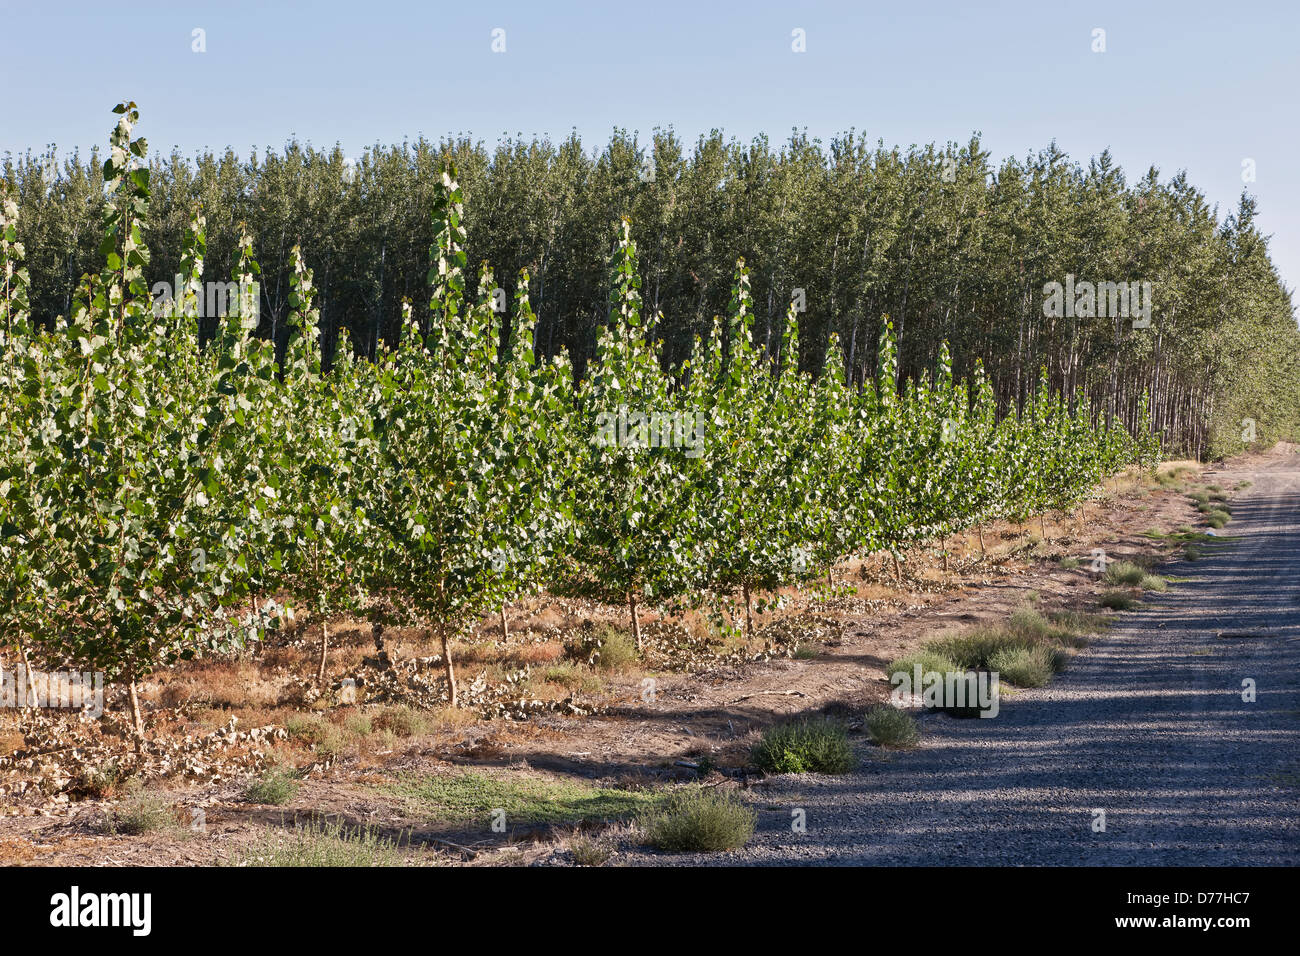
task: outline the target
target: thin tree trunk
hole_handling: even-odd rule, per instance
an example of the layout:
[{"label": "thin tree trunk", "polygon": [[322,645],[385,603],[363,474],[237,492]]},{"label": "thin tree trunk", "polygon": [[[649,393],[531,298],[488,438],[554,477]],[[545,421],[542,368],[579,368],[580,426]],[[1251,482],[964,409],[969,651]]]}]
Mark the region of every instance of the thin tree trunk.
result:
[{"label": "thin tree trunk", "polygon": [[32,701],[32,670],[26,648],[20,638],[15,642],[20,656],[24,677],[22,684],[23,688],[23,699],[18,705],[24,710],[34,709]]},{"label": "thin tree trunk", "polygon": [[901,576],[901,567],[898,555],[896,551],[891,551],[891,555],[892,559],[896,583],[901,585],[902,581]]},{"label": "thin tree trunk", "polygon": [[318,667],[316,679],[318,685],[323,685],[325,678],[328,647],[328,623],[323,620]]},{"label": "thin tree trunk", "polygon": [[138,753],[142,750],[144,728],[134,672],[128,683],[128,688],[132,719],[132,725],[135,749]]},{"label": "thin tree trunk", "polygon": [[500,622],[502,634],[502,642],[508,640],[508,621],[506,605],[503,604],[500,610]]},{"label": "thin tree trunk", "polygon": [[458,706],[458,696],[454,668],[449,646],[449,637],[445,621],[441,621],[438,628],[444,663],[445,673],[449,687],[450,706],[454,708]]},{"label": "thin tree trunk", "polygon": [[980,522],[978,524],[978,532],[981,555],[981,559],[985,559],[986,553],[983,524],[984,523]]},{"label": "thin tree trunk", "polygon": [[745,631],[747,640],[752,639],[753,630],[751,608],[751,597],[749,587],[747,582],[742,582],[742,591],[745,608]]},{"label": "thin tree trunk", "polygon": [[637,609],[637,602],[635,592],[630,589],[627,593],[627,597],[634,640],[636,648],[639,653],[642,649],[642,638]]}]

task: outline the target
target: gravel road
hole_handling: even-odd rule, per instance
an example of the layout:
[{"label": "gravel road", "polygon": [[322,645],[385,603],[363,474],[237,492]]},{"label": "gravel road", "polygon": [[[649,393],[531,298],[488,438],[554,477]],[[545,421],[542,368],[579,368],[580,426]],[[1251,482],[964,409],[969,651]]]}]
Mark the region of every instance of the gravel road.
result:
[{"label": "gravel road", "polygon": [[[625,862],[637,864],[750,865],[813,864],[846,865],[1245,865],[1300,864],[1300,456],[1286,455],[1242,471],[1223,470],[1214,478],[1227,489],[1244,477],[1254,484],[1233,498],[1234,519],[1221,534],[1239,538],[1193,563],[1168,564],[1159,571],[1185,580],[1150,598],[1147,608],[1119,615],[1109,635],[1099,639],[1046,688],[1004,696],[998,717],[962,720],[929,713],[922,722],[924,745],[912,752],[886,754],[864,743],[859,745],[860,768],[847,776],[771,777],[748,791],[760,821],[750,845],[735,853],[700,855],[636,854]],[[806,833],[792,832],[793,809],[806,813]],[[1245,679],[1257,684],[1256,702],[1242,702]],[[1105,832],[1094,832],[1095,810],[1105,810]]]}]

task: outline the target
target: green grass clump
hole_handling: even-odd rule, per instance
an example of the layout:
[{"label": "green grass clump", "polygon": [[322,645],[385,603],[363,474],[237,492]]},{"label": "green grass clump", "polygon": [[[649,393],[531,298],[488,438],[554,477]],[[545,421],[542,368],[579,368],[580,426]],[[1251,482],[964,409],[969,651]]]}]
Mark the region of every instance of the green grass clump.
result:
[{"label": "green grass clump", "polygon": [[1211,511],[1206,514],[1206,523],[1216,529],[1221,529],[1231,520],[1231,516],[1228,512],[1216,509]]},{"label": "green grass clump", "polygon": [[761,771],[771,774],[796,773],[818,773],[837,774],[849,772],[854,763],[846,729],[840,722],[825,718],[811,718],[779,725],[768,730],[753,750],[753,759]]},{"label": "green grass clump", "polygon": [[111,811],[104,827],[107,834],[139,835],[168,829],[179,826],[179,820],[174,808],[159,796],[147,793],[136,780],[130,795]]},{"label": "green grass clump", "polygon": [[348,743],[347,736],[341,728],[319,715],[293,715],[285,722],[285,728],[290,738],[302,740],[312,745],[316,752],[328,757],[333,757],[342,752]]},{"label": "green grass clump", "polygon": [[1119,586],[1141,587],[1145,590],[1158,591],[1164,591],[1167,587],[1166,580],[1157,575],[1152,575],[1139,565],[1128,561],[1115,561],[1109,565],[1104,576],[1106,583]]},{"label": "green grass clump", "polygon": [[634,665],[639,658],[633,635],[608,623],[600,623],[586,627],[580,639],[570,643],[568,651],[570,656],[603,670],[618,671]]},{"label": "green grass clump", "polygon": [[374,729],[371,718],[368,715],[357,713],[348,716],[344,722],[344,729],[349,733],[355,736],[361,737],[370,735]]},{"label": "green grass clump", "polygon": [[599,638],[598,655],[596,661],[598,667],[605,670],[621,670],[634,664],[637,660],[637,651],[633,637],[626,632],[612,627],[606,627]]},{"label": "green grass clump", "polygon": [[931,647],[955,662],[956,670],[967,671],[987,668],[992,657],[1000,651],[1033,646],[1036,639],[1015,632],[1008,627],[982,626],[964,634],[953,635],[934,642]]},{"label": "green grass clump", "polygon": [[280,768],[276,768],[266,772],[258,779],[249,784],[244,793],[244,799],[252,803],[278,805],[284,805],[296,796],[300,786],[297,774],[293,771]]},{"label": "green grass clump", "polygon": [[602,866],[613,855],[613,849],[607,842],[578,835],[569,841],[569,849],[576,865],[596,867]]},{"label": "green grass clump", "polygon": [[1214,540],[1214,537],[1203,532],[1197,531],[1189,526],[1182,526],[1175,532],[1163,532],[1153,529],[1143,532],[1144,536],[1152,539],[1175,542],[1181,544],[1197,544]]},{"label": "green grass clump", "polygon": [[122,788],[128,777],[116,761],[110,761],[100,766],[83,768],[77,775],[75,789],[91,797],[102,799],[116,795]]},{"label": "green grass clump", "polygon": [[1007,629],[1013,634],[1035,641],[1045,641],[1056,642],[1069,646],[1080,646],[1086,642],[1086,634],[1093,629],[1079,630],[1070,625],[1082,623],[1083,618],[1075,616],[1054,614],[1046,615],[1034,608],[1022,608],[1012,613],[1007,622]]},{"label": "green grass clump", "polygon": [[1099,599],[1100,606],[1114,610],[1125,611],[1139,607],[1141,602],[1128,592],[1120,590],[1108,590],[1101,595]]},{"label": "green grass clump", "polygon": [[1081,566],[1082,562],[1078,557],[1067,556],[1060,559],[1059,564],[1062,569],[1071,570],[1077,569]]},{"label": "green grass clump", "polygon": [[753,836],[757,815],[735,796],[711,790],[689,790],[674,795],[658,810],[643,817],[642,824],[648,845],[669,852],[714,852],[735,849],[744,845]]},{"label": "green grass clump", "polygon": [[820,650],[816,644],[808,642],[799,642],[792,652],[792,658],[798,660],[806,660],[815,659],[819,654]]},{"label": "green grass clump", "polygon": [[865,726],[872,740],[880,746],[903,749],[914,747],[919,741],[920,735],[915,719],[909,714],[889,705],[883,705],[870,709],[865,716]]},{"label": "green grass clump", "polygon": [[1139,586],[1147,572],[1139,566],[1127,561],[1118,560],[1109,564],[1104,575],[1104,579],[1108,584],[1120,586]]},{"label": "green grass clump", "polygon": [[604,681],[587,668],[568,661],[564,661],[549,667],[533,676],[532,680],[559,684],[570,690],[585,694],[600,694],[604,689]]},{"label": "green grass clump", "polygon": [[487,821],[497,809],[504,810],[508,825],[608,821],[626,818],[657,805],[663,798],[654,792],[592,787],[585,784],[554,781],[537,777],[499,777],[473,772],[427,776],[407,776],[383,789],[406,799],[423,814],[435,820],[452,822]]},{"label": "green grass clump", "polygon": [[[910,680],[914,676],[916,664],[920,664],[921,674],[931,671],[945,673],[959,669],[954,661],[938,651],[928,648],[891,662],[886,669],[886,678],[892,682],[895,674],[906,674]],[[914,688],[914,692],[919,692],[919,688]]]},{"label": "green grass clump", "polygon": [[991,656],[988,663],[989,669],[998,673],[1000,679],[1019,687],[1040,687],[1048,683],[1052,675],[1064,667],[1065,654],[1043,645],[1028,647],[1009,647],[998,651]]},{"label": "green grass clump", "polygon": [[1090,636],[1106,630],[1110,625],[1110,620],[1106,615],[1076,610],[1063,610],[1048,613],[1048,619],[1057,627],[1057,639],[1066,646],[1077,647],[1086,646]]},{"label": "green grass clump", "polygon": [[430,718],[424,713],[404,705],[401,706],[387,707],[372,719],[373,727],[380,730],[386,730],[400,738],[422,736],[430,731]]},{"label": "green grass clump", "polygon": [[314,821],[288,832],[268,832],[260,843],[242,853],[235,865],[278,867],[394,867],[407,865],[406,855],[395,841],[383,837],[369,828],[346,828],[340,823],[322,823]]}]

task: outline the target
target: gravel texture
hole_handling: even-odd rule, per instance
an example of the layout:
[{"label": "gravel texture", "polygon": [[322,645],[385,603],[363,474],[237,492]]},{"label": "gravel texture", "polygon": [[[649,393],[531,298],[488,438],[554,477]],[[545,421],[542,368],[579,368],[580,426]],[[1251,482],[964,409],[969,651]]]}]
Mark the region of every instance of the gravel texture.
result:
[{"label": "gravel texture", "polygon": [[[744,793],[759,815],[758,830],[746,848],[731,853],[671,855],[637,851],[621,857],[628,864],[751,865],[1251,865],[1300,863],[1300,457],[1291,454],[1247,471],[1223,471],[1213,477],[1227,489],[1244,477],[1254,484],[1233,497],[1234,520],[1219,533],[1236,541],[1209,550],[1198,562],[1165,565],[1159,572],[1181,579],[1162,594],[1148,594],[1146,607],[1119,615],[1112,630],[1076,657],[1069,669],[1045,688],[1004,695],[998,717],[962,720],[931,713],[922,718],[922,746],[913,752],[884,752],[858,740],[859,769],[845,776],[768,777]],[[1255,681],[1257,701],[1242,702],[1243,681]],[[806,833],[792,831],[795,808],[806,814]],[[1105,832],[1094,831],[1095,810],[1105,810]]]}]

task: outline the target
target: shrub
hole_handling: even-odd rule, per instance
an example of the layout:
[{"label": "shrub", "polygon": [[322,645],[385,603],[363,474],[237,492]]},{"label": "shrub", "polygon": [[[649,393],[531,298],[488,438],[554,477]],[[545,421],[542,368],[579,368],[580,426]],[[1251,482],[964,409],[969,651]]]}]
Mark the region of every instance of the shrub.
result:
[{"label": "shrub", "polygon": [[317,867],[402,866],[406,862],[397,842],[383,837],[370,829],[345,827],[340,823],[322,823],[313,821],[288,833],[269,832],[260,843],[243,854],[236,864],[277,867]]},{"label": "shrub", "polygon": [[761,771],[773,774],[810,772],[836,774],[848,772],[854,763],[845,727],[840,722],[825,718],[813,718],[779,725],[768,730],[753,751],[753,759]]},{"label": "shrub", "polygon": [[920,736],[916,721],[910,714],[889,705],[881,705],[868,711],[865,718],[866,729],[874,742],[880,746],[904,749],[915,746],[919,741]]},{"label": "shrub", "polygon": [[597,667],[607,670],[620,670],[635,663],[638,657],[634,640],[630,634],[606,623],[590,626],[579,640],[570,646],[570,655]]},{"label": "shrub", "polygon": [[582,836],[575,836],[569,843],[569,849],[577,865],[598,867],[604,864],[611,856],[614,849],[605,842]]},{"label": "shrub", "polygon": [[430,722],[429,717],[424,713],[403,705],[404,706],[387,707],[371,720],[374,728],[388,731],[398,737],[410,737],[421,736],[429,732]]},{"label": "shrub", "polygon": [[288,803],[297,793],[300,786],[297,775],[294,771],[277,768],[268,771],[257,780],[249,784],[244,793],[244,799],[251,803],[281,805]]},{"label": "shrub", "polygon": [[339,727],[318,715],[293,715],[285,722],[285,728],[290,738],[302,740],[312,745],[317,752],[326,756],[333,757],[340,753],[346,745],[345,735]]},{"label": "shrub", "polygon": [[177,826],[179,821],[173,808],[159,796],[145,792],[137,783],[130,796],[116,809],[110,812],[105,829],[110,834],[139,835]]},{"label": "shrub", "polygon": [[1058,662],[1063,656],[1047,647],[1041,645],[1032,647],[1005,648],[993,654],[989,661],[989,668],[999,674],[999,678],[1019,687],[1039,687],[1047,684],[1053,673],[1060,668]]},{"label": "shrub", "polygon": [[734,849],[744,845],[753,835],[757,815],[734,796],[711,790],[693,790],[677,794],[670,798],[661,809],[648,815],[643,821],[647,842],[658,849],[670,852],[713,852]]},{"label": "shrub", "polygon": [[1231,520],[1231,516],[1227,512],[1220,510],[1213,510],[1206,515],[1206,523],[1216,529],[1221,529]]},{"label": "shrub", "polygon": [[945,673],[958,669],[956,664],[949,658],[943,654],[935,650],[927,648],[891,662],[886,669],[886,677],[892,682],[894,674],[905,673],[911,678],[914,674],[916,665],[920,665],[921,674],[931,671]]},{"label": "shrub", "polygon": [[1110,622],[1105,615],[1073,610],[1063,610],[1049,613],[1049,618],[1056,629],[1056,639],[1067,646],[1079,648],[1088,645],[1090,636],[1107,628]]},{"label": "shrub", "polygon": [[76,789],[94,798],[105,798],[115,795],[122,787],[127,776],[116,761],[110,761],[101,766],[82,769],[78,774]]},{"label": "shrub", "polygon": [[1108,566],[1104,576],[1105,582],[1112,585],[1127,586],[1140,586],[1147,572],[1137,564],[1126,561],[1115,561]]},{"label": "shrub", "polygon": [[371,718],[367,715],[358,713],[350,715],[345,719],[344,726],[348,732],[356,736],[366,736],[372,733],[373,727]]},{"label": "shrub", "polygon": [[987,668],[992,657],[1001,650],[1033,646],[1034,639],[1014,632],[1008,628],[980,627],[966,634],[954,635],[935,642],[930,646],[956,663],[956,670],[967,671]]},{"label": "shrub", "polygon": [[1099,599],[1100,605],[1110,609],[1124,611],[1133,609],[1139,606],[1140,602],[1129,593],[1121,590],[1108,590],[1101,595]]}]

